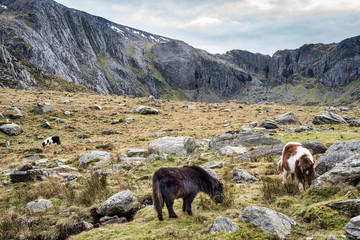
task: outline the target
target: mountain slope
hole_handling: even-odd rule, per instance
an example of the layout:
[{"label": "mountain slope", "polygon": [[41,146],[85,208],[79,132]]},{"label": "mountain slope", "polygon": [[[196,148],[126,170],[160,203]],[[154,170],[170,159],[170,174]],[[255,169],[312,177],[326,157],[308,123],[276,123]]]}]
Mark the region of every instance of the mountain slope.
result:
[{"label": "mountain slope", "polygon": [[80,84],[99,93],[141,96],[152,95],[159,97],[215,102],[230,98],[251,102],[272,101],[297,104],[328,104],[335,101],[340,104],[355,102],[359,100],[357,93],[360,80],[360,37],[347,39],[337,44],[309,44],[295,50],[285,50],[276,52],[272,57],[234,49],[223,55],[214,55],[192,47],[181,41],[170,39],[114,23],[100,17],[93,16],[81,11],[70,9],[51,0],[0,0],[0,41],[16,59],[29,62],[37,67],[59,76],[69,81]]}]

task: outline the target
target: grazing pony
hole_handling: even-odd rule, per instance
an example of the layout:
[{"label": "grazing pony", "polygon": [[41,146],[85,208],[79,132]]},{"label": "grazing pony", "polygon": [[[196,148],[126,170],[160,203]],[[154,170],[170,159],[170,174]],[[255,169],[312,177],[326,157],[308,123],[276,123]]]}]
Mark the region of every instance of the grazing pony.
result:
[{"label": "grazing pony", "polygon": [[152,180],[152,185],[153,191],[152,196],[155,209],[158,215],[158,220],[163,221],[162,209],[165,202],[170,218],[178,218],[173,209],[174,199],[183,198],[183,203],[182,210],[190,215],[192,215],[191,205],[198,192],[204,192],[214,199],[216,203],[221,203],[224,198],[223,184],[217,179],[209,174],[207,171],[200,167],[196,166],[184,166],[180,168],[159,168],[154,174]]},{"label": "grazing pony", "polygon": [[46,145],[49,145],[53,143],[55,144],[55,143],[59,145],[61,144],[60,139],[58,136],[52,136],[54,137],[49,137],[43,141],[42,145],[43,145],[44,148]]},{"label": "grazing pony", "polygon": [[294,179],[294,175],[299,184],[299,190],[304,193],[305,189],[305,184],[306,182],[309,186],[315,178],[315,174],[314,161],[311,152],[300,143],[296,142],[289,142],[284,146],[280,160],[278,164],[278,173],[283,173],[283,184],[287,183],[287,176],[290,171],[293,181]]}]

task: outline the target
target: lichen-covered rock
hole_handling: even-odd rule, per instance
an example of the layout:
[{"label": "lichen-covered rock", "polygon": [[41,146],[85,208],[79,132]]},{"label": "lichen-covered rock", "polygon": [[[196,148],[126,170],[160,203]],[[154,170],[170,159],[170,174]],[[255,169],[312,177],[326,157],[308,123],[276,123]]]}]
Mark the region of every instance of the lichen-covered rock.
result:
[{"label": "lichen-covered rock", "polygon": [[42,103],[38,103],[35,107],[33,111],[34,113],[39,114],[43,114],[49,112],[51,112],[52,108],[51,109],[51,104],[46,102],[40,102]]},{"label": "lichen-covered rock", "polygon": [[19,119],[24,117],[22,113],[19,108],[15,107],[13,107],[13,109],[15,112],[15,114],[11,114],[9,117],[12,119]]},{"label": "lichen-covered rock", "polygon": [[357,240],[360,239],[360,216],[356,216],[356,217],[350,219],[350,222],[345,226],[345,230],[347,239],[353,240]]},{"label": "lichen-covered rock", "polygon": [[222,162],[214,161],[209,163],[208,163],[202,166],[204,168],[212,169],[213,168],[221,168],[223,167],[223,163]]},{"label": "lichen-covered rock", "polygon": [[359,139],[354,141],[347,141],[336,143],[330,146],[325,153],[317,159],[316,171],[318,175],[321,175],[333,168],[335,165],[352,156],[355,154],[360,154],[360,143]]},{"label": "lichen-covered rock", "polygon": [[79,166],[81,166],[88,163],[89,162],[95,160],[99,160],[103,163],[105,163],[109,161],[110,159],[110,153],[102,151],[94,151],[87,153],[81,156],[80,157],[78,161],[79,161]]},{"label": "lichen-covered rock", "polygon": [[129,149],[127,152],[127,156],[130,157],[146,157],[148,154],[148,150],[146,149]]},{"label": "lichen-covered rock", "polygon": [[242,154],[246,152],[246,148],[244,147],[236,147],[230,146],[226,146],[222,148],[217,152],[217,156],[231,156],[238,155]]},{"label": "lichen-covered rock", "polygon": [[16,124],[12,123],[10,124],[5,124],[0,126],[0,131],[1,131],[10,136],[16,136],[22,133],[22,131],[21,127]]},{"label": "lichen-covered rock", "polygon": [[265,119],[260,125],[259,127],[261,127],[267,129],[277,129],[278,127],[275,121],[269,119]]},{"label": "lichen-covered rock", "polygon": [[126,190],[119,192],[108,199],[97,209],[97,213],[100,215],[108,216],[112,216],[116,215],[120,217],[128,217],[134,213],[135,213],[139,206],[139,204],[138,199],[134,196],[130,190]]},{"label": "lichen-covered rock", "polygon": [[296,113],[290,112],[283,114],[277,117],[276,117],[275,121],[279,124],[285,125],[292,124],[301,124],[299,120],[295,114]]},{"label": "lichen-covered rock", "polygon": [[297,224],[291,219],[287,216],[283,214],[264,207],[255,207],[251,206],[245,208],[243,212],[239,216],[239,220],[243,222],[250,222],[254,224],[258,227],[267,232],[275,234],[280,238],[284,238],[291,233],[291,228]]},{"label": "lichen-covered rock", "polygon": [[231,234],[237,230],[239,228],[237,224],[232,221],[228,218],[219,216],[220,217],[216,217],[215,221],[211,229],[210,233],[213,234],[214,234],[221,231],[225,231]]},{"label": "lichen-covered rock", "polygon": [[239,146],[250,147],[254,146],[271,145],[283,143],[280,140],[268,135],[265,135],[260,133],[256,133],[249,131],[229,131],[227,132],[219,135],[212,139],[209,143],[209,150],[213,151],[214,150],[218,150],[226,146],[235,146],[235,147]]},{"label": "lichen-covered rock", "polygon": [[97,104],[89,106],[90,109],[96,110],[100,110],[103,108],[99,105],[95,105]]},{"label": "lichen-covered rock", "polygon": [[331,112],[322,112],[322,114],[314,117],[313,124],[317,125],[330,124],[345,124],[347,123],[344,118],[338,115]]},{"label": "lichen-covered rock", "polygon": [[157,114],[160,112],[156,109],[155,109],[145,106],[141,106],[137,108],[136,111],[140,114],[146,115],[147,114]]},{"label": "lichen-covered rock", "polygon": [[148,147],[149,153],[155,153],[159,155],[163,153],[169,154],[170,155],[174,155],[185,156],[194,153],[197,149],[198,147],[195,141],[192,137],[163,137],[149,142]]},{"label": "lichen-covered rock", "polygon": [[31,212],[43,212],[47,210],[49,208],[53,206],[53,204],[50,200],[42,199],[38,199],[40,200],[30,202],[26,204],[25,209]]},{"label": "lichen-covered rock", "polygon": [[233,178],[236,183],[241,183],[239,184],[248,183],[252,183],[259,180],[256,177],[251,174],[246,170],[238,168],[237,168],[233,170]]}]

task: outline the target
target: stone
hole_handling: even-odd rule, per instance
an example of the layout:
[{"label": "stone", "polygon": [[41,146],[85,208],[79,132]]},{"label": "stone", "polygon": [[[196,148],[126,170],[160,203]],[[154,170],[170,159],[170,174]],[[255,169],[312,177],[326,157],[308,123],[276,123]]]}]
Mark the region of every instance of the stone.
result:
[{"label": "stone", "polygon": [[8,124],[5,124],[0,126],[0,131],[1,131],[10,136],[16,136],[22,133],[22,131],[21,127],[16,124],[12,123]]},{"label": "stone", "polygon": [[337,237],[333,235],[329,235],[327,238],[327,240],[338,240],[338,238]]},{"label": "stone", "polygon": [[159,155],[152,153],[154,154],[150,154],[145,160],[146,163],[149,163],[158,159],[159,159]]},{"label": "stone", "polygon": [[93,105],[88,107],[91,109],[96,110],[100,110],[103,108],[99,105]]},{"label": "stone", "polygon": [[322,112],[321,115],[315,116],[313,122],[313,124],[317,125],[332,124],[345,124],[347,123],[344,118],[338,115],[331,112]]},{"label": "stone", "polygon": [[209,163],[208,163],[202,166],[202,168],[212,169],[213,168],[221,168],[223,167],[223,163],[221,162],[214,161]]},{"label": "stone", "polygon": [[5,119],[4,115],[1,113],[0,114],[0,119]]},{"label": "stone", "polygon": [[47,210],[49,208],[53,206],[53,204],[50,200],[42,199],[38,199],[40,200],[30,202],[26,204],[25,209],[26,210],[32,212],[38,213],[39,212],[43,212]]},{"label": "stone", "polygon": [[6,140],[3,144],[3,147],[8,148],[10,147],[10,142]]},{"label": "stone", "polygon": [[186,105],[184,106],[183,107],[183,108],[192,109],[192,110],[197,108],[193,105]]},{"label": "stone", "polygon": [[125,124],[130,124],[134,122],[135,120],[132,118],[127,118],[122,122]]},{"label": "stone", "polygon": [[330,208],[336,209],[343,210],[347,211],[348,214],[346,215],[349,215],[353,217],[360,215],[360,199],[350,199],[352,200],[347,200],[343,201],[335,202],[327,204]]},{"label": "stone", "polygon": [[319,188],[329,186],[335,186],[341,183],[346,183],[355,185],[359,183],[360,175],[360,154],[356,155],[353,155],[339,163],[331,169],[315,179],[310,187],[315,188]]},{"label": "stone", "polygon": [[70,173],[58,173],[59,176],[63,178],[67,181],[71,181],[77,179],[78,177],[78,175]]},{"label": "stone", "polygon": [[116,132],[111,130],[106,130],[102,132],[102,135],[111,135],[116,134]]},{"label": "stone", "polygon": [[267,129],[277,129],[278,127],[275,121],[269,119],[265,119],[260,125],[259,127]]},{"label": "stone", "polygon": [[142,157],[146,157],[148,154],[148,150],[146,149],[129,149],[127,152],[127,157],[135,157],[137,156]]},{"label": "stone", "polygon": [[161,153],[159,157],[160,160],[166,160],[168,156],[169,155],[165,153]]},{"label": "stone", "polygon": [[49,169],[30,169],[28,170],[17,170],[10,174],[10,178],[12,183],[23,182],[33,181],[39,178],[44,177],[51,177],[53,174],[53,170]]},{"label": "stone", "polygon": [[347,239],[354,240],[360,239],[360,215],[355,217],[354,217],[350,219],[350,221],[345,227],[345,231]]},{"label": "stone", "polygon": [[163,153],[165,153],[171,155],[185,156],[194,153],[197,149],[198,147],[195,141],[192,137],[164,137],[151,141],[148,143],[148,147],[149,153],[155,153],[159,155]]},{"label": "stone", "polygon": [[130,190],[126,190],[119,192],[112,196],[108,199],[98,208],[96,212],[101,215],[106,216],[112,216],[116,215],[120,217],[124,217],[128,218],[129,217],[136,212],[139,206],[139,204],[138,199],[134,196]]},{"label": "stone", "polygon": [[220,217],[216,217],[215,221],[211,229],[210,233],[213,234],[214,234],[221,231],[225,231],[231,234],[237,230],[239,228],[237,224],[232,221],[228,218],[219,216]]},{"label": "stone", "polygon": [[241,184],[248,183],[252,183],[259,180],[251,174],[246,170],[238,168],[237,168],[233,170],[233,179],[236,183]]},{"label": "stone", "polygon": [[354,141],[347,141],[336,143],[330,146],[325,153],[317,159],[316,171],[318,175],[321,175],[333,168],[335,165],[341,162],[349,157],[354,155],[355,154],[360,154],[360,140],[356,140]]},{"label": "stone", "polygon": [[119,217],[115,215],[116,216],[105,216],[101,218],[100,219],[101,225],[114,224],[119,224],[127,222],[126,218],[123,217],[119,218]]},{"label": "stone", "polygon": [[246,152],[246,148],[244,147],[239,147],[227,146],[222,148],[217,152],[216,156],[233,156],[242,154]]},{"label": "stone", "polygon": [[258,121],[253,121],[255,122],[251,122],[249,125],[250,128],[253,128],[258,126]]},{"label": "stone", "polygon": [[41,127],[47,129],[51,129],[52,128],[50,124],[47,120],[43,120],[42,123]]},{"label": "stone", "polygon": [[243,222],[249,222],[254,224],[258,227],[267,232],[274,234],[283,239],[291,232],[292,227],[297,223],[287,216],[283,214],[264,207],[257,207],[251,206],[245,208],[243,212],[239,216],[239,220]]},{"label": "stone", "polygon": [[56,120],[56,123],[64,123],[64,120],[60,119],[61,118],[56,118],[55,122]]},{"label": "stone", "polygon": [[121,160],[124,164],[130,165],[134,164],[137,165],[141,163],[141,162],[145,162],[146,160],[146,158],[140,157],[122,157]]},{"label": "stone", "polygon": [[110,158],[110,153],[102,151],[93,151],[88,153],[87,153],[81,156],[80,157],[78,161],[79,161],[79,166],[81,166],[95,160],[100,160],[104,163],[109,162]]},{"label": "stone", "polygon": [[35,107],[33,111],[34,113],[39,114],[44,114],[52,111],[51,104],[46,102],[40,102],[42,103],[38,103]]},{"label": "stone", "polygon": [[209,149],[210,151],[217,150],[221,149],[222,147],[229,146],[233,146],[237,147],[238,146],[249,147],[267,145],[272,145],[282,143],[280,140],[270,136],[259,133],[255,133],[250,131],[229,131],[227,132],[219,135],[212,139],[209,143]]},{"label": "stone", "polygon": [[12,119],[19,119],[24,117],[19,108],[15,107],[13,107],[13,109],[15,112],[15,114],[11,114],[9,117]]},{"label": "stone", "polygon": [[48,159],[40,159],[36,161],[35,160],[34,165],[39,165],[44,164],[48,162]]},{"label": "stone", "polygon": [[217,179],[220,180],[220,179],[216,172],[212,169],[208,168],[204,168],[209,174],[210,172],[210,176],[211,175]]},{"label": "stone", "polygon": [[67,116],[71,115],[71,112],[69,111],[64,111],[64,115],[68,115]]},{"label": "stone", "polygon": [[157,114],[160,112],[156,109],[155,109],[145,106],[141,106],[137,108],[136,107],[136,111],[140,114],[146,115],[149,114]]},{"label": "stone", "polygon": [[301,124],[299,120],[295,114],[296,113],[290,112],[283,114],[275,118],[275,121],[279,124],[283,125],[294,124],[300,125]]}]

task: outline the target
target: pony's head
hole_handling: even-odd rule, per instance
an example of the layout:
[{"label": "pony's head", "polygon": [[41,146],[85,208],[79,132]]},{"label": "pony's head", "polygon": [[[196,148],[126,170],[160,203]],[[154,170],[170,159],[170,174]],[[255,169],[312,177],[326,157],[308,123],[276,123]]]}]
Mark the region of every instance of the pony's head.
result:
[{"label": "pony's head", "polygon": [[315,171],[314,164],[307,155],[303,155],[301,158],[300,163],[300,169],[304,178],[306,183],[309,185],[311,185],[312,182],[315,178],[316,173]]},{"label": "pony's head", "polygon": [[224,192],[223,185],[220,181],[216,181],[216,182],[213,187],[213,196],[210,197],[214,198],[215,202],[218,203],[222,203],[224,199]]}]

